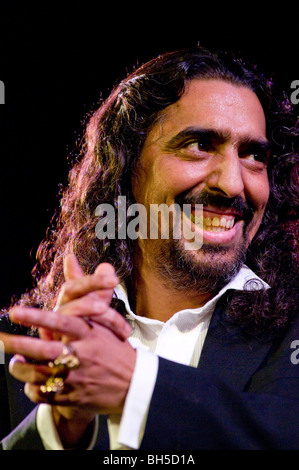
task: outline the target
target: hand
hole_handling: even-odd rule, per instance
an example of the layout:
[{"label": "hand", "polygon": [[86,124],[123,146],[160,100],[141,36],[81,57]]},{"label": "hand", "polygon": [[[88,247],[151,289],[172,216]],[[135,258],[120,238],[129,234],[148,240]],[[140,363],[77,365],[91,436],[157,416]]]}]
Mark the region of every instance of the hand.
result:
[{"label": "hand", "polygon": [[[55,310],[64,315],[80,316],[90,321],[96,322],[108,327],[121,338],[125,339],[131,334],[131,328],[124,318],[117,311],[110,307],[113,291],[119,282],[112,265],[105,263],[100,264],[92,275],[84,275],[75,255],[69,253],[64,260],[64,275],[66,281],[61,288],[56,305]],[[39,328],[39,334],[44,339],[54,339],[53,335],[43,328]]]},{"label": "hand", "polygon": [[[30,325],[29,317],[38,326],[40,337],[44,340],[52,340],[49,346],[55,348],[54,340],[68,341],[77,339],[75,325],[76,320],[67,318],[58,320],[57,315],[62,315],[66,317],[81,317],[90,321],[99,323],[108,327],[121,339],[126,339],[131,332],[131,328],[124,318],[110,306],[114,288],[119,282],[113,267],[107,263],[100,264],[94,274],[85,276],[75,256],[67,255],[64,261],[64,273],[66,282],[62,286],[56,305],[56,313],[47,318],[48,323],[39,322],[41,312],[36,309],[15,308],[11,313],[11,320]],[[64,396],[60,395],[57,404],[52,402],[53,417],[62,440],[66,444],[74,444],[82,434],[96,413],[101,413],[100,409],[93,409],[94,404],[82,407],[78,398],[78,390],[82,392],[82,402],[85,393],[85,389],[69,382],[74,375],[73,371],[66,383],[66,391],[70,386],[73,393],[64,401]],[[32,401],[39,403],[46,401],[46,397],[41,394],[40,387],[53,372],[46,365],[30,364],[26,363],[26,359],[19,354],[12,359],[10,366],[10,373],[20,380],[26,382],[25,392]],[[82,320],[76,319],[80,321],[80,327],[81,333],[90,329],[86,330],[87,324],[82,325]],[[20,353],[21,344],[18,339],[18,343],[13,351]],[[39,351],[35,360],[42,360]],[[43,312],[43,320],[50,314]],[[55,354],[49,353],[47,359]],[[77,373],[74,378],[79,377],[81,373]],[[48,350],[45,344],[43,352]],[[110,334],[103,329],[104,334]],[[107,402],[107,412],[110,406]],[[101,406],[105,409],[104,401]],[[59,349],[63,346],[59,342]],[[59,322],[53,327],[56,320]],[[98,350],[96,346],[95,357]],[[35,354],[33,349],[30,354]],[[107,345],[107,351],[111,347]],[[32,358],[28,353],[24,354]],[[89,352],[93,354],[90,347]],[[9,341],[13,341],[12,336]],[[118,406],[122,406],[120,402]]]},{"label": "hand", "polygon": [[[56,312],[47,312],[32,308],[17,307],[10,312],[11,320],[24,325],[32,325],[73,339],[72,344],[77,352],[80,362],[80,367],[75,370],[71,370],[65,380],[65,388],[62,392],[51,397],[50,403],[55,406],[56,412],[64,407],[68,410],[72,410],[72,416],[66,415],[67,424],[62,413],[54,414],[59,433],[64,443],[68,446],[77,442],[88,425],[96,414],[121,413],[135,366],[136,353],[127,340],[121,339],[106,327],[96,324],[92,328],[83,320],[74,316],[67,317]],[[4,342],[6,351],[13,354],[19,354],[30,359],[47,363],[54,360],[62,351],[63,345],[60,341],[54,340],[50,341],[26,336],[0,334],[0,339]],[[10,366],[10,371],[16,379],[26,382],[25,393],[35,403],[47,402],[49,398],[40,392],[40,387],[51,374],[51,370],[48,366],[28,363],[23,359],[13,360]],[[67,433],[71,430],[71,435]]]}]

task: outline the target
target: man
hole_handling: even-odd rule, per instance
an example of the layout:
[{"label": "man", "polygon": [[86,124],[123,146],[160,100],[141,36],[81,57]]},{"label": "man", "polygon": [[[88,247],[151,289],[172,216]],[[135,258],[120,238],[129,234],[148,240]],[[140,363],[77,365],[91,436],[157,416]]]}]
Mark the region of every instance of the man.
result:
[{"label": "man", "polygon": [[[292,179],[297,131],[293,115],[287,103],[273,100],[270,82],[228,54],[215,55],[203,49],[165,54],[144,65],[119,84],[89,121],[80,160],[71,171],[70,184],[63,197],[60,217],[50,239],[40,247],[36,289],[22,298],[9,314],[17,334],[1,334],[7,353],[14,354],[1,393],[3,420],[3,449],[70,449],[74,448],[121,449],[294,449],[299,447],[299,369],[290,358],[299,335],[296,295],[296,271],[288,232],[282,227],[294,207],[294,183]],[[149,225],[139,220],[139,238],[128,237],[132,205],[136,203],[145,208],[147,218],[153,205],[179,208],[179,228],[189,225],[189,235],[183,230],[176,236],[175,213],[170,217],[169,238],[162,237],[162,216],[158,222],[158,237],[150,237]],[[103,236],[96,227],[103,203],[113,206],[117,220],[115,236]],[[11,376],[25,384],[25,394],[37,407],[21,422],[29,410]],[[126,218],[124,222],[119,196],[125,197]],[[14,332],[5,315],[2,331]],[[190,234],[203,243],[190,246]],[[32,337],[32,324],[38,331],[39,337]],[[12,415],[8,417],[9,401]],[[30,329],[26,336],[23,327]]]}]

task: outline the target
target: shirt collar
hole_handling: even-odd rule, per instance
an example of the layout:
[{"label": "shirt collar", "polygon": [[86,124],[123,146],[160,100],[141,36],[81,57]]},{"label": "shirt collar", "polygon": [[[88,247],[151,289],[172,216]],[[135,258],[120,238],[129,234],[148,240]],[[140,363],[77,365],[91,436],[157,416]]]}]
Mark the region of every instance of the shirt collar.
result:
[{"label": "shirt collar", "polygon": [[[207,302],[204,306],[192,309],[188,308],[189,309],[182,310],[173,315],[169,321],[172,321],[180,315],[188,312],[190,314],[208,314],[213,312],[219,298],[223,296],[228,290],[245,290],[250,291],[255,290],[259,290],[263,288],[267,289],[271,287],[244,264],[232,280],[225,286],[211,299]],[[119,284],[114,291],[114,296],[124,302],[127,314],[127,317],[133,320],[137,320],[145,324],[162,323],[158,320],[149,319],[146,317],[138,316],[131,310],[126,289],[122,284]]]}]

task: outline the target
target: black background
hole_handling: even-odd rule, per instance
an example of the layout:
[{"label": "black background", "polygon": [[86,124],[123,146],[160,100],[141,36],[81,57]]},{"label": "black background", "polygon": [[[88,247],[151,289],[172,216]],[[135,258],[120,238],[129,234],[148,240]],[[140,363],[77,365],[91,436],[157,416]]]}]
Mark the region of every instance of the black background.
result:
[{"label": "black background", "polygon": [[23,2],[1,1],[0,6],[0,79],[5,83],[5,105],[0,106],[1,119],[0,148],[1,163],[0,178],[1,209],[0,230],[0,306],[7,304],[13,294],[19,295],[31,285],[31,270],[35,261],[35,253],[58,203],[58,184],[67,182],[68,156],[74,154],[77,141],[83,133],[82,122],[89,111],[96,106],[101,94],[106,97],[114,84],[136,65],[140,64],[165,51],[198,45],[240,52],[262,66],[265,71],[276,79],[290,97],[290,83],[299,78],[298,61],[298,43],[299,9],[295,2],[287,2],[285,7],[279,2],[270,3],[234,2],[230,5],[219,2],[146,2],[132,3],[89,1],[27,3]]}]

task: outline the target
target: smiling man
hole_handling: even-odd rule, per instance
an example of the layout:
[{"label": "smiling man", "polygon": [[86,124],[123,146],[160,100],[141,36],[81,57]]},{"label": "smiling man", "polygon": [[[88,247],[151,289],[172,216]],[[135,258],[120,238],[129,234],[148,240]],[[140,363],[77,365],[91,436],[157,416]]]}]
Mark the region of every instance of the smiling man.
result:
[{"label": "smiling man", "polygon": [[[263,109],[256,95],[247,87],[219,80],[194,80],[189,82],[181,99],[163,112],[163,119],[154,125],[147,136],[132,183],[133,194],[138,202],[144,204],[149,212],[152,203],[171,205],[175,203],[184,204],[203,204],[203,220],[192,211],[193,230],[202,231],[203,246],[198,250],[185,250],[181,240],[171,237],[167,240],[140,240],[143,253],[141,267],[149,295],[140,295],[141,299],[153,298],[160,302],[159,298],[151,291],[153,284],[150,276],[156,269],[158,278],[162,277],[170,295],[175,295],[179,286],[190,292],[196,280],[195,291],[198,305],[201,305],[238,272],[244,261],[247,248],[259,228],[269,195],[267,164],[269,153],[269,145],[266,135],[266,124]],[[159,309],[152,304],[155,315],[159,318]],[[188,305],[188,297],[183,299],[185,309]],[[200,299],[201,292],[203,296],[203,303]],[[212,285],[206,284],[209,279]],[[170,316],[176,312],[170,311]]]},{"label": "smiling man", "polygon": [[[1,339],[11,357],[9,371],[3,367],[1,393],[1,436],[4,449],[260,449],[294,449],[299,447],[299,371],[290,360],[292,345],[299,335],[296,295],[298,272],[286,225],[295,207],[294,163],[297,158],[295,117],[288,102],[273,99],[272,84],[252,68],[228,54],[214,54],[199,48],[165,54],[142,66],[118,85],[89,121],[81,157],[70,172],[70,185],[63,196],[59,220],[51,238],[40,247],[36,289],[25,295],[9,314],[13,329],[3,314]],[[170,226],[169,237],[97,238],[95,213],[99,204],[113,204],[117,218],[119,196],[125,196],[128,205],[141,204],[149,216],[152,205],[180,208],[179,222],[189,224],[190,232],[202,239],[201,247],[186,248],[189,237],[183,229],[176,238],[175,227]],[[10,375],[25,383],[26,396],[15,395],[16,386]],[[17,325],[35,326],[39,337],[26,336]],[[132,219],[128,210],[126,224]]]}]

